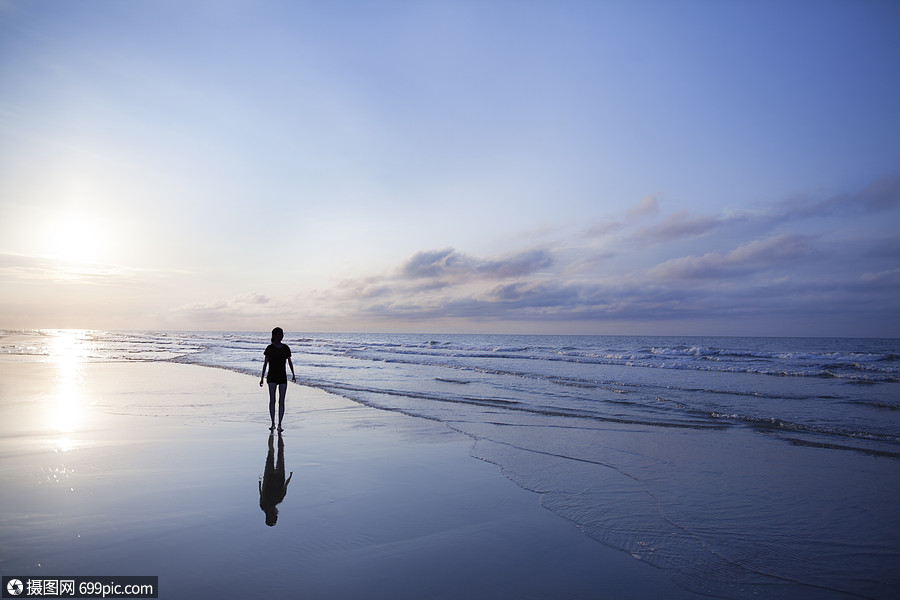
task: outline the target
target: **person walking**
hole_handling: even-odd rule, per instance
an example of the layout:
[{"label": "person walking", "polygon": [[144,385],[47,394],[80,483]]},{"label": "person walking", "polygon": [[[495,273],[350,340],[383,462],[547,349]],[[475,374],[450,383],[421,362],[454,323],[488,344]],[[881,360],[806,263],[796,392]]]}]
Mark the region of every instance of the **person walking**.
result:
[{"label": "person walking", "polygon": [[269,408],[271,423],[270,431],[275,430],[275,415],[276,389],[278,392],[279,416],[277,429],[280,434],[283,430],[282,425],[285,408],[285,400],[287,381],[285,363],[289,364],[292,375],[292,382],[296,382],[290,348],[282,342],[284,335],[283,331],[279,326],[272,330],[271,344],[267,346],[264,352],[265,357],[259,385],[263,387],[263,380],[268,366],[268,376],[265,380],[268,382],[270,403]]}]

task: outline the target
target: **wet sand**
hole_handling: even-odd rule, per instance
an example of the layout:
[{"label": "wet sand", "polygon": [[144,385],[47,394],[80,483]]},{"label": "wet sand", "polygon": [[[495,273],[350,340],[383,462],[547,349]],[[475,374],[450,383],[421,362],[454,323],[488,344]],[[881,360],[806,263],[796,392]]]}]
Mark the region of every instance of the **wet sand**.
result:
[{"label": "wet sand", "polygon": [[[574,526],[540,506],[540,496],[511,483],[496,466],[469,456],[473,440],[438,423],[368,408],[311,388],[289,385],[284,436],[269,438],[266,393],[252,377],[218,369],[166,363],[98,363],[0,357],[0,476],[0,571],[5,575],[158,575],[161,598],[215,597],[220,598],[293,597],[324,598],[698,598],[671,583],[661,571],[589,539]],[[273,526],[260,506],[260,480],[281,453],[290,482]]]}]

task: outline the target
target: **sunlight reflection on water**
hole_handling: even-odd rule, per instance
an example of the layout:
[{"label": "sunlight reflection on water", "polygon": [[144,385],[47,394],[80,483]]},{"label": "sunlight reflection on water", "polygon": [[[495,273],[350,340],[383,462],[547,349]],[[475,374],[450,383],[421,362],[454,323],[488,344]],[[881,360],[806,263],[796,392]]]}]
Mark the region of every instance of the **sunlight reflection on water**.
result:
[{"label": "sunlight reflection on water", "polygon": [[81,445],[75,434],[85,429],[90,423],[90,413],[84,391],[84,365],[91,352],[91,345],[87,340],[85,332],[80,330],[59,330],[51,333],[52,338],[47,344],[49,363],[55,371],[52,376],[52,387],[47,408],[48,414],[45,427],[51,432],[61,434],[50,442],[56,451],[67,452]]}]

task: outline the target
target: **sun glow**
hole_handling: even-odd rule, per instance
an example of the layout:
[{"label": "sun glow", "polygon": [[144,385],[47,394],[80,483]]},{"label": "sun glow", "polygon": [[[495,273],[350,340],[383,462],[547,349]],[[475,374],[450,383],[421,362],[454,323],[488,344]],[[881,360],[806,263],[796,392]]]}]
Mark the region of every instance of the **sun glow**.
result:
[{"label": "sun glow", "polygon": [[52,258],[80,262],[105,262],[111,250],[111,241],[110,228],[104,225],[99,219],[81,214],[69,214],[51,223],[45,233],[45,250]]}]

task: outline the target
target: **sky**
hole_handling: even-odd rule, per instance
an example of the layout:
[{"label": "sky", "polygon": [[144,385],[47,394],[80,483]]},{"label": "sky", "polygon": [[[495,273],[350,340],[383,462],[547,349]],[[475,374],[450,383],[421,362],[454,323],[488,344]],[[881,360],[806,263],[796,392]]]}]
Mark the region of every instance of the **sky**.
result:
[{"label": "sky", "polygon": [[900,337],[900,3],[889,0],[504,1],[0,0],[0,328],[248,330],[399,332]]}]

